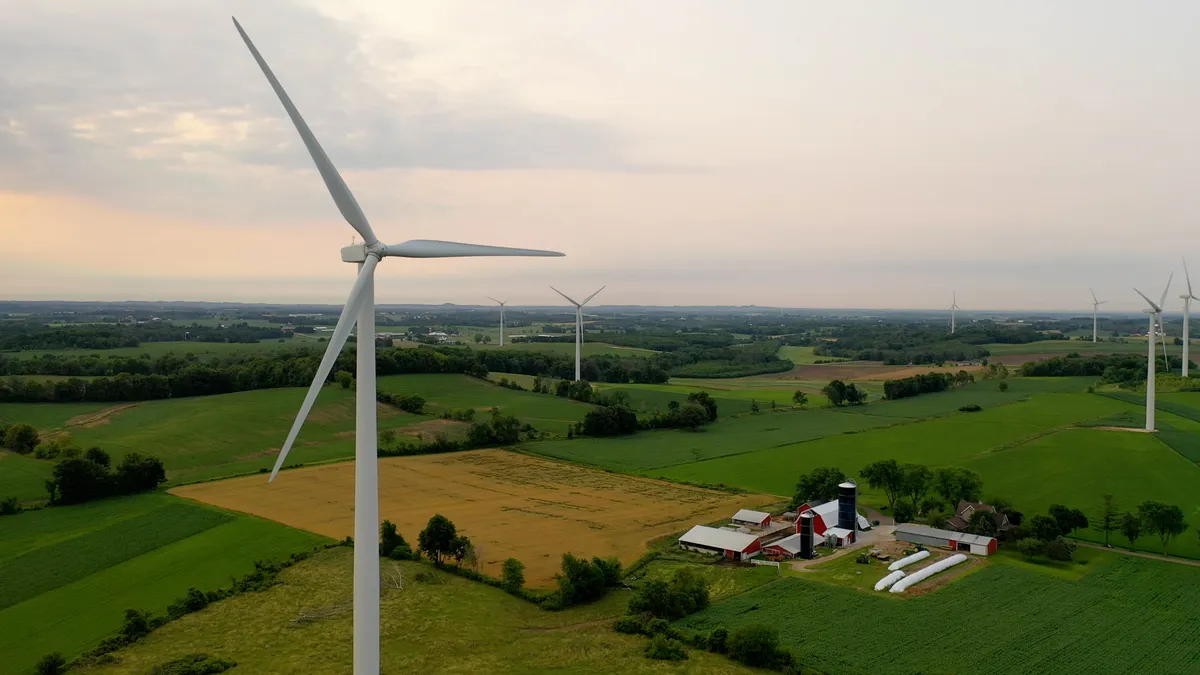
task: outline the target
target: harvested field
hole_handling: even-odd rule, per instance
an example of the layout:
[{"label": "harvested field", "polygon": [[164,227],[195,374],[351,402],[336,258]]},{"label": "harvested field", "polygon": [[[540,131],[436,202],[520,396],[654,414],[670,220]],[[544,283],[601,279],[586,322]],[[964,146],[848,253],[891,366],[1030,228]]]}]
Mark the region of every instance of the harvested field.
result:
[{"label": "harvested field", "polygon": [[[773,502],[775,498],[758,495],[735,495],[611,473],[499,450],[484,450],[459,453],[380,459],[380,517],[393,521],[411,544],[431,516],[439,512],[452,520],[475,544],[485,573],[499,577],[501,561],[511,556],[524,562],[529,586],[550,587],[564,551],[580,555],[618,556],[626,565],[641,556],[650,540],[731,515],[736,509]],[[353,462],[289,470],[269,485],[261,475],[179,487],[173,493],[340,539],[353,533]]]},{"label": "harvested field", "polygon": [[764,375],[759,377],[783,380],[806,380],[829,381],[835,379],[846,381],[877,381],[898,379],[931,372],[944,372],[955,373],[962,369],[971,372],[981,371],[982,367],[932,366],[887,365],[877,362],[856,361],[843,363],[799,365],[787,372],[770,375]]}]

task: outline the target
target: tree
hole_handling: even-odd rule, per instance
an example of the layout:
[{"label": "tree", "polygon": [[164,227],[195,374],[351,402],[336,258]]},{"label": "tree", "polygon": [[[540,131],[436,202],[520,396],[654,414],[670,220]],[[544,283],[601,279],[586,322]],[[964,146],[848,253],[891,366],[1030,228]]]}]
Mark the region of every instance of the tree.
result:
[{"label": "tree", "polygon": [[146,613],[135,609],[127,609],[125,613],[123,625],[121,629],[121,634],[129,641],[135,641],[150,633],[149,618]]},{"label": "tree", "polygon": [[454,524],[447,518],[439,513],[429,519],[425,529],[420,532],[418,538],[420,550],[436,563],[441,563],[444,555],[452,554],[455,540],[457,533]]},{"label": "tree", "polygon": [[822,392],[835,407],[840,407],[846,402],[846,384],[839,380],[834,380],[822,388]]},{"label": "tree", "polygon": [[838,492],[838,485],[845,481],[846,477],[840,469],[832,467],[819,467],[811,472],[800,476],[797,483],[792,503],[793,508],[805,503],[823,503],[836,499]]},{"label": "tree", "polygon": [[558,584],[560,597],[564,606],[587,602],[603,596],[607,588],[604,571],[598,568],[586,559],[577,557],[569,553],[564,553],[562,557],[562,572],[554,576]]},{"label": "tree", "polygon": [[860,405],[866,402],[867,398],[867,394],[857,388],[856,384],[850,383],[852,384],[847,385],[845,391],[845,402],[851,405]]},{"label": "tree", "polygon": [[16,423],[8,426],[3,439],[3,446],[19,454],[27,454],[33,451],[39,443],[39,435],[33,426],[23,423]]},{"label": "tree", "polygon": [[511,557],[502,562],[501,575],[503,585],[506,590],[511,593],[517,593],[525,582],[524,573],[525,566],[517,559]]},{"label": "tree", "polygon": [[334,377],[335,382],[343,389],[349,389],[353,383],[354,379],[351,372],[343,370],[339,370]]},{"label": "tree", "polygon": [[63,656],[58,652],[54,652],[46,655],[38,661],[34,668],[35,675],[60,675],[67,672],[67,663]]},{"label": "tree", "polygon": [[729,634],[727,640],[727,653],[730,658],[747,665],[757,667],[764,667],[770,664],[779,648],[779,641],[778,634],[775,628],[759,623],[752,623],[738,627]]},{"label": "tree", "polygon": [[638,422],[636,414],[626,406],[619,405],[592,408],[585,416],[582,423],[583,433],[590,436],[612,436],[635,433],[638,428]]},{"label": "tree", "polygon": [[959,467],[937,469],[934,479],[934,488],[947,502],[951,510],[956,510],[959,501],[977,501],[982,493],[982,480],[978,473]]},{"label": "tree", "polygon": [[756,414],[760,412],[760,407],[757,401],[752,399],[750,407],[750,411],[752,414]]},{"label": "tree", "polygon": [[1121,516],[1120,525],[1120,530],[1125,537],[1129,540],[1131,549],[1134,549],[1136,541],[1141,536],[1142,528],[1142,520],[1137,515],[1127,512]]},{"label": "tree", "polygon": [[894,512],[897,500],[904,492],[906,485],[904,471],[894,459],[877,461],[864,467],[860,472],[861,476],[868,481],[869,486],[874,489],[882,489],[889,502],[889,506]]},{"label": "tree", "polygon": [[1184,519],[1184,514],[1179,506],[1151,500],[1142,503],[1138,508],[1146,530],[1159,536],[1162,546],[1162,552],[1166,553],[1169,542],[1174,536],[1184,533],[1188,526]]},{"label": "tree", "polygon": [[84,453],[84,459],[91,461],[103,467],[109,467],[111,463],[111,458],[105,451],[98,447],[91,447]]},{"label": "tree", "polygon": [[411,546],[406,541],[398,532],[396,525],[385,519],[381,525],[381,531],[379,549],[380,556],[400,560],[412,558]]},{"label": "tree", "polygon": [[1009,388],[1009,386],[1007,382],[1001,381],[998,386],[998,390],[1001,392],[1006,392]]},{"label": "tree", "polygon": [[708,421],[715,422],[718,417],[718,409],[716,401],[711,397],[707,391],[701,391],[699,392],[693,392],[688,395],[687,400],[690,403],[694,403],[702,407],[706,412]]},{"label": "tree", "polygon": [[996,523],[996,514],[986,510],[978,509],[972,512],[967,527],[968,533],[984,536],[993,537],[998,533],[998,527]]},{"label": "tree", "polygon": [[134,452],[126,455],[116,469],[113,479],[117,493],[122,494],[130,494],[154,489],[160,484],[166,480],[165,469],[161,460]]},{"label": "tree", "polygon": [[806,393],[802,391],[798,390],[793,393],[792,399],[794,404],[802,408],[808,403],[808,397]]},{"label": "tree", "polygon": [[458,535],[452,540],[450,553],[455,560],[456,565],[461,566],[464,561],[472,555],[473,547],[468,537],[462,535]]},{"label": "tree", "polygon": [[927,466],[918,464],[906,464],[901,467],[904,475],[904,492],[911,500],[915,513],[922,514],[921,506],[925,497],[933,485],[934,474]]},{"label": "tree", "polygon": [[1030,536],[1041,541],[1046,542],[1052,541],[1061,535],[1061,529],[1058,523],[1052,518],[1048,516],[1039,514],[1034,516],[1030,521],[1029,532]]},{"label": "tree", "polygon": [[53,467],[52,478],[45,482],[52,504],[76,504],[108,496],[112,490],[112,479],[106,468],[86,459],[73,458],[61,461]]},{"label": "tree", "polygon": [[1033,537],[1022,539],[1018,542],[1018,547],[1023,556],[1031,560],[1044,551],[1045,547],[1045,542]]},{"label": "tree", "polygon": [[670,620],[680,619],[707,607],[710,601],[709,590],[707,584],[702,577],[690,568],[678,568],[669,581],[653,580],[643,583],[630,601],[628,608],[629,613]]},{"label": "tree", "polygon": [[1061,536],[1059,536],[1045,545],[1045,552],[1048,558],[1059,561],[1072,561],[1076,546],[1077,545]]}]

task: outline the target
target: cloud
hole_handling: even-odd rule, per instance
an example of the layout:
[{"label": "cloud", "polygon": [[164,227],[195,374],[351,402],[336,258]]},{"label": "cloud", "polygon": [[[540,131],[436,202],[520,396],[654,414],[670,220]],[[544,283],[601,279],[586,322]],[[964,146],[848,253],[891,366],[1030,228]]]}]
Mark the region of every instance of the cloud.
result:
[{"label": "cloud", "polygon": [[535,169],[634,170],[623,157],[621,133],[606,124],[531,110],[500,91],[464,91],[419,76],[418,55],[410,45],[324,16],[308,6],[284,0],[171,0],[94,0],[85,4],[60,0],[9,7],[0,29],[0,62],[20,65],[0,73],[0,179],[9,187],[30,192],[74,192],[131,207],[209,217],[263,214],[262,202],[288,203],[294,212],[306,212],[328,198],[315,189],[312,165],[288,119],[228,19],[236,13],[335,162],[346,173],[418,169],[483,170]]}]

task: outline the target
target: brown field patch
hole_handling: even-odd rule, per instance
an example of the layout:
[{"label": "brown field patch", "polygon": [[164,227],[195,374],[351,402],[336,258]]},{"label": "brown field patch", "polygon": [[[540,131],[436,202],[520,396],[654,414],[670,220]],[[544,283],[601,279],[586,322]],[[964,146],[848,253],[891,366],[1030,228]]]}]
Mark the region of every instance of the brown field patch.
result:
[{"label": "brown field patch", "polygon": [[416,437],[421,435],[430,436],[442,434],[448,437],[455,437],[464,433],[470,427],[469,423],[454,420],[438,419],[433,419],[409,425],[395,428],[396,434]]},{"label": "brown field patch", "polygon": [[[642,555],[651,540],[688,529],[692,525],[729,517],[739,508],[771,503],[775,498],[759,495],[735,495],[607,472],[500,450],[484,450],[456,453],[380,459],[380,516],[397,524],[402,535],[412,544],[430,517],[438,512],[450,518],[478,549],[483,572],[499,577],[501,561],[511,556],[524,562],[529,585],[537,587],[551,586],[564,552],[587,556],[617,556],[627,565]],[[170,490],[173,494],[258,516],[339,539],[353,532],[354,463],[349,462],[288,470],[268,485],[258,475],[184,486]]]},{"label": "brown field patch", "polygon": [[68,427],[76,427],[89,428],[109,423],[111,417],[125,410],[136,406],[136,403],[112,406],[93,413],[78,415],[67,420],[65,424]]},{"label": "brown field patch", "polygon": [[878,381],[898,379],[931,372],[944,372],[955,373],[962,369],[968,372],[979,372],[983,368],[978,366],[947,366],[939,367],[931,365],[925,366],[887,365],[877,362],[864,362],[860,361],[835,364],[821,364],[799,365],[787,372],[762,377],[773,379],[791,379],[825,381],[837,379],[848,382],[855,381]]}]

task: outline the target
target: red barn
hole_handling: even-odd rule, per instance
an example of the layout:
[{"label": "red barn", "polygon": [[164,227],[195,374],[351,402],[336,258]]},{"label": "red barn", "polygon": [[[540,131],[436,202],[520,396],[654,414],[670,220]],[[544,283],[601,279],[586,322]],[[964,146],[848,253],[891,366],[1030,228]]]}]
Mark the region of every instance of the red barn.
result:
[{"label": "red barn", "polygon": [[706,553],[717,553],[734,560],[746,560],[758,554],[761,549],[761,543],[757,537],[751,534],[741,533],[735,531],[710,527],[702,525],[696,525],[678,540],[681,548]]}]

